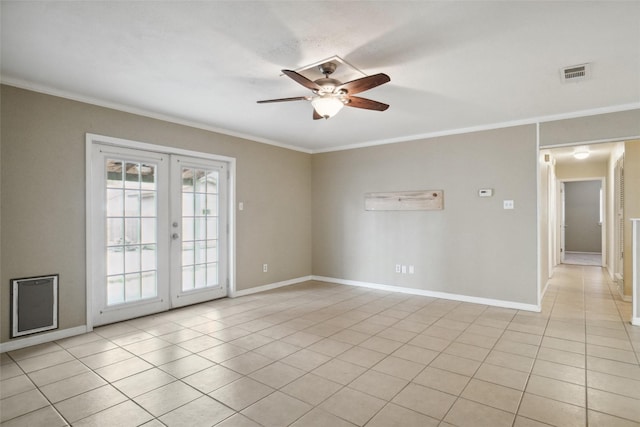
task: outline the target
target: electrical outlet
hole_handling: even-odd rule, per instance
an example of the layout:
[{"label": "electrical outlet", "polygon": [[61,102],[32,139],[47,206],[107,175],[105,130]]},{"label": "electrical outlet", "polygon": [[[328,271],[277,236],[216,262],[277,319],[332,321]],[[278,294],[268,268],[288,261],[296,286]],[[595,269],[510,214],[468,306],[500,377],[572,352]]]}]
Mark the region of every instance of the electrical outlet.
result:
[{"label": "electrical outlet", "polygon": [[266,264],[263,264],[263,272],[266,272],[264,273],[268,272],[268,264],[264,263]]},{"label": "electrical outlet", "polygon": [[414,271],[414,267],[413,265],[409,265],[408,272],[409,270],[409,274],[414,274],[415,270]]},{"label": "electrical outlet", "polygon": [[396,264],[395,267],[395,273],[401,273],[401,266],[400,264]]},{"label": "electrical outlet", "polygon": [[401,268],[402,274],[406,274],[407,272],[407,267],[406,265],[402,265]]},{"label": "electrical outlet", "polygon": [[515,205],[513,200],[503,200],[503,209],[508,209],[506,210],[514,209]]}]

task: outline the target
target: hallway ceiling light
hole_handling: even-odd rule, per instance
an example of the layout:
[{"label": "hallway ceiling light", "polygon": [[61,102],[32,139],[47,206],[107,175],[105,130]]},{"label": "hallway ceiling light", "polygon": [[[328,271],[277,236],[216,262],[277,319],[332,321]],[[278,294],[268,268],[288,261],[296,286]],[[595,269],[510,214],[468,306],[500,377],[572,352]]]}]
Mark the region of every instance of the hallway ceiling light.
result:
[{"label": "hallway ceiling light", "polygon": [[590,153],[589,149],[586,147],[579,147],[574,150],[573,155],[575,159],[581,160],[585,159],[589,157]]}]

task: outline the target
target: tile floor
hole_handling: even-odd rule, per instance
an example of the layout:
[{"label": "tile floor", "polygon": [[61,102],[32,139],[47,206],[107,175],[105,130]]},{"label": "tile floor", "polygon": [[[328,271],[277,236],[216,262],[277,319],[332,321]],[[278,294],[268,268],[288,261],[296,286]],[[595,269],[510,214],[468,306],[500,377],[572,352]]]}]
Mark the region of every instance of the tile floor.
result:
[{"label": "tile floor", "polygon": [[640,329],[629,325],[631,307],[612,292],[612,285],[599,267],[562,266],[557,269],[545,297],[542,314],[315,282],[311,282],[245,297],[216,301],[99,328],[90,333],[1,355],[1,426],[162,426],[332,426],[404,427],[421,426],[625,426],[640,425]]}]

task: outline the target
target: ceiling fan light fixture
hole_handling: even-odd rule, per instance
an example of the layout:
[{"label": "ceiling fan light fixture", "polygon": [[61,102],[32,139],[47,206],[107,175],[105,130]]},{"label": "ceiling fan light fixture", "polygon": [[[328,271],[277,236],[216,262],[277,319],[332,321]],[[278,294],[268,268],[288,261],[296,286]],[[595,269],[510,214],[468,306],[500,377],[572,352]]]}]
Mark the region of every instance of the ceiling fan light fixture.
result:
[{"label": "ceiling fan light fixture", "polygon": [[313,98],[311,102],[313,107],[318,114],[324,118],[328,119],[334,116],[344,107],[344,103],[339,99],[330,95],[321,95]]},{"label": "ceiling fan light fixture", "polygon": [[574,158],[579,160],[583,160],[589,157],[590,153],[588,147],[579,147],[574,150],[573,155]]}]

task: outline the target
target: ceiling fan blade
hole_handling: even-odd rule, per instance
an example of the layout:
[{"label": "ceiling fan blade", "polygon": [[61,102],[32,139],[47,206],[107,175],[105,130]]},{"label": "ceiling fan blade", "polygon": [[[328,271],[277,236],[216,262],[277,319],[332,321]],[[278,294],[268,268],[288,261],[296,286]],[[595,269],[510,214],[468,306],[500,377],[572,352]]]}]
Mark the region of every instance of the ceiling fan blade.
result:
[{"label": "ceiling fan blade", "polygon": [[310,80],[298,73],[294,71],[290,70],[282,70],[283,73],[301,85],[313,91],[318,91],[322,88],[318,84]]},{"label": "ceiling fan blade", "polygon": [[371,110],[384,111],[388,109],[390,105],[360,97],[351,96],[347,97],[348,101],[344,106],[366,109]]},{"label": "ceiling fan blade", "polygon": [[324,118],[319,114],[317,112],[314,108],[313,110],[313,120],[317,120],[322,119]]},{"label": "ceiling fan blade", "polygon": [[285,98],[278,99],[262,100],[256,102],[260,104],[265,103],[284,102],[293,101],[306,100],[310,100],[311,98],[312,97],[302,96],[301,97],[297,97]]},{"label": "ceiling fan blade", "polygon": [[339,86],[335,89],[335,93],[341,90],[346,90],[348,94],[354,94],[362,92],[373,88],[388,82],[390,81],[390,77],[383,73],[377,74],[350,81],[343,84]]}]

